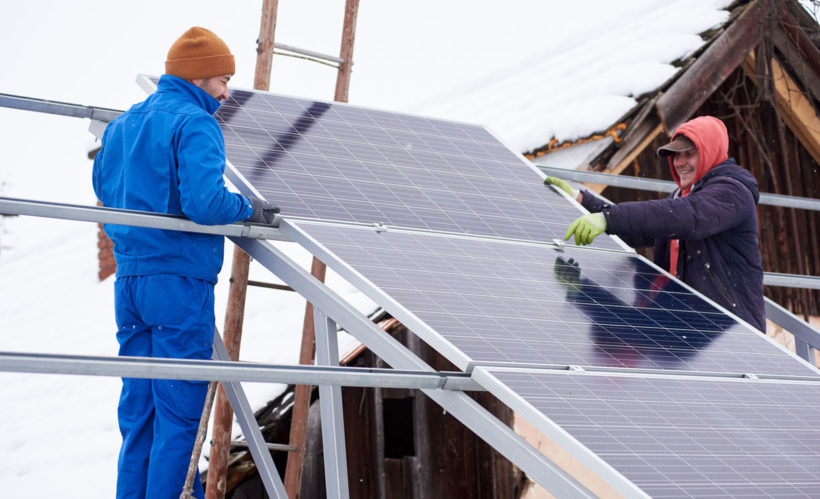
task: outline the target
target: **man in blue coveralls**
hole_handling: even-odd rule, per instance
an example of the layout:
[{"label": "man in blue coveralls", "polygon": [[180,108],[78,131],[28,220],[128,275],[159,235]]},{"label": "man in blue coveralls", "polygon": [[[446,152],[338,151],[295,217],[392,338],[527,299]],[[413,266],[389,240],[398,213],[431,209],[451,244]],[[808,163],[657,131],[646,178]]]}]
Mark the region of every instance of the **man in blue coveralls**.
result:
[{"label": "man in blue coveralls", "polygon": [[[226,44],[208,29],[193,27],[176,40],[168,52],[165,75],[160,78],[156,92],[111,122],[104,132],[101,149],[94,160],[93,185],[97,197],[108,207],[183,215],[200,224],[226,224],[244,219],[256,223],[271,223],[276,209],[267,202],[228,191],[223,179],[226,160],[222,132],[212,115],[228,95],[227,84],[235,70],[234,58]],[[115,307],[119,355],[210,360],[215,326],[213,289],[223,262],[224,236],[106,224],[104,229],[113,242],[116,262]],[[207,381],[124,379],[117,415],[123,440],[118,463],[117,498],[178,498],[182,490],[207,389]],[[193,495],[204,497],[198,473]]]}]

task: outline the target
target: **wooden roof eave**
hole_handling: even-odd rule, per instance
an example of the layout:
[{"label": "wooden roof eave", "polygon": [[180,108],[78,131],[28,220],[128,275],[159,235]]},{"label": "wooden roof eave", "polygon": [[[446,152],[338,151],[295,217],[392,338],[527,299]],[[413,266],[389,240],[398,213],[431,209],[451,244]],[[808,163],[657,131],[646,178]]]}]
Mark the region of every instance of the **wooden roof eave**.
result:
[{"label": "wooden roof eave", "polygon": [[656,102],[657,113],[664,130],[669,135],[691,116],[741,64],[747,55],[760,41],[759,25],[766,12],[764,2],[756,0],[747,6],[740,16],[709,47],[695,62]]}]

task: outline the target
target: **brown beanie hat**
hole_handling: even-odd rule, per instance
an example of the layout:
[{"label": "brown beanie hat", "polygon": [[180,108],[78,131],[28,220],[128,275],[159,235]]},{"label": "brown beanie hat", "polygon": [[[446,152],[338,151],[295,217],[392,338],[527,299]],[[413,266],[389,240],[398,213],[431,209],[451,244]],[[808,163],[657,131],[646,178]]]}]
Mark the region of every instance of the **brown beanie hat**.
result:
[{"label": "brown beanie hat", "polygon": [[192,27],[173,43],[169,51],[165,65],[167,74],[173,75],[187,80],[211,77],[235,73],[235,63],[234,58],[225,42],[209,30],[201,27]]}]

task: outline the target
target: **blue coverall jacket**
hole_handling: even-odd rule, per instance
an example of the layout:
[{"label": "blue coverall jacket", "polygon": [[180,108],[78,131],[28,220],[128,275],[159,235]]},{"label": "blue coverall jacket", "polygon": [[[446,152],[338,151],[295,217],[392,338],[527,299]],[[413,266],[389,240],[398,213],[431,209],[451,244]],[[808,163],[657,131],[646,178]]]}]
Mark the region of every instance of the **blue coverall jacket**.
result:
[{"label": "blue coverall jacket", "polygon": [[[244,196],[228,191],[223,180],[225,165],[224,139],[218,124],[211,114],[220,106],[219,102],[199,88],[175,76],[163,75],[155,92],[144,101],[135,105],[108,125],[102,139],[102,149],[95,158],[93,172],[94,191],[104,206],[181,215],[201,224],[226,224],[252,217],[251,203]],[[220,236],[107,224],[104,229],[113,242],[118,276],[170,274],[200,279],[215,283],[223,261],[224,237]]]}]

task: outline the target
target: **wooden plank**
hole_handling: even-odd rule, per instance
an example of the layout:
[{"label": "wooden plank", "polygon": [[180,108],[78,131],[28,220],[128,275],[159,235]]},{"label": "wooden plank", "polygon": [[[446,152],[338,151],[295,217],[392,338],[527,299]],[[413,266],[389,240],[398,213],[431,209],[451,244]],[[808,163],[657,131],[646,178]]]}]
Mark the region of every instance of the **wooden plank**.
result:
[{"label": "wooden plank", "polygon": [[814,68],[804,56],[803,52],[793,43],[791,37],[787,35],[781,27],[777,26],[773,31],[772,35],[775,46],[783,55],[797,77],[803,85],[812,94],[814,98],[820,100],[820,70]]},{"label": "wooden plank", "polygon": [[339,67],[337,75],[337,79],[334,100],[340,102],[348,102],[349,85],[353,62],[353,50],[355,38],[356,25],[358,9],[358,0],[347,0],[346,4],[341,46],[340,52],[340,56],[344,61]]},{"label": "wooden plank", "polygon": [[665,131],[669,135],[698,110],[732,72],[743,62],[746,53],[756,46],[760,39],[759,28],[761,21],[765,16],[764,1],[755,0],[697,60],[659,99],[656,107]]},{"label": "wooden plank", "polygon": [[[784,70],[775,57],[774,57],[771,62],[774,79],[775,95],[780,114],[787,125],[816,162],[820,163],[820,120],[817,111],[790,76]],[[742,67],[756,83],[755,56],[753,52],[749,52]]]},{"label": "wooden plank", "polygon": [[[224,499],[227,488],[228,459],[233,421],[233,412],[224,389],[220,382],[214,411],[213,434],[209,465],[209,479],[206,484],[206,499]],[[230,359],[238,361],[242,331],[249,270],[250,257],[239,248],[235,246],[232,267],[232,275],[225,321],[224,340]],[[274,34],[279,0],[264,0],[260,28],[260,32],[254,81],[254,88],[268,91],[272,64]]]}]

